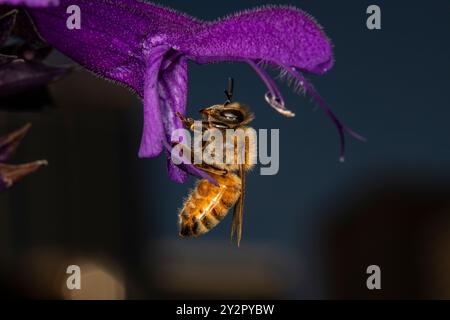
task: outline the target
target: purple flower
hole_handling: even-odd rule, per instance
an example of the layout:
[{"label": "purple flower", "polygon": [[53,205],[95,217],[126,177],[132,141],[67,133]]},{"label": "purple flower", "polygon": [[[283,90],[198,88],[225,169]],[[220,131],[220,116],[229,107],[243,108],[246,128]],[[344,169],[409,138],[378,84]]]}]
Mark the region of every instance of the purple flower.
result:
[{"label": "purple flower", "polygon": [[[175,113],[185,114],[187,101],[188,75],[188,60],[201,64],[229,61],[246,63],[254,69],[268,88],[265,98],[269,105],[285,116],[291,117],[295,114],[286,108],[284,100],[275,83],[265,71],[262,66],[276,67],[296,81],[296,85],[310,95],[315,101],[331,118],[339,131],[341,142],[341,157],[344,157],[344,131],[360,139],[362,138],[343,125],[331,111],[309,81],[304,77],[303,73],[324,74],[333,66],[332,44],[319,25],[309,15],[294,7],[270,6],[244,11],[213,22],[204,22],[184,14],[146,2],[133,0],[109,1],[77,0],[61,0],[59,7],[29,9],[41,35],[52,45],[88,69],[101,76],[126,85],[142,97],[144,102],[144,124],[139,157],[155,157],[164,150],[164,142],[169,140],[172,130],[183,126]],[[81,29],[68,30],[66,8],[71,5],[78,5],[81,10]],[[172,179],[178,182],[184,182],[187,176],[185,171],[169,162],[169,173]]]},{"label": "purple flower", "polygon": [[4,164],[13,154],[23,138],[32,125],[28,124],[21,128],[7,135],[0,137],[0,193],[14,185],[17,181],[40,168],[42,166],[47,164],[47,161],[43,160],[33,162],[19,165]]}]

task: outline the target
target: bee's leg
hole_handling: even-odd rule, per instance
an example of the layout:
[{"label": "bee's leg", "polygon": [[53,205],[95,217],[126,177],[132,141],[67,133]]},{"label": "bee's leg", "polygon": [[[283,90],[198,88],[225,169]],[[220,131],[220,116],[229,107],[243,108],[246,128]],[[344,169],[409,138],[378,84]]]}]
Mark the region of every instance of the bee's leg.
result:
[{"label": "bee's leg", "polygon": [[177,112],[176,112],[176,114],[181,121],[182,121],[183,125],[186,129],[193,130],[194,120],[191,118],[185,118],[181,113]]},{"label": "bee's leg", "polygon": [[198,168],[204,171],[214,174],[222,176],[228,174],[228,170],[226,169],[222,169],[209,165],[203,164],[199,164],[201,165],[196,165]]},{"label": "bee's leg", "polygon": [[[175,113],[182,122],[184,127],[189,130],[194,131],[195,129],[194,124],[196,120],[195,120],[191,118],[185,118],[181,113],[177,112]],[[211,123],[207,120],[197,120],[202,122],[201,128],[202,132],[210,128],[211,127]]]},{"label": "bee's leg", "polygon": [[[199,164],[195,164],[195,156],[194,151],[190,148],[184,145],[183,146],[183,150],[187,153],[191,155],[190,163],[194,164],[197,167],[198,168],[206,172],[207,172],[221,176],[227,175],[228,171],[228,170],[215,167],[214,166],[203,163]],[[180,144],[180,142],[175,142],[174,140],[171,144],[172,148],[176,147],[175,146]]]}]

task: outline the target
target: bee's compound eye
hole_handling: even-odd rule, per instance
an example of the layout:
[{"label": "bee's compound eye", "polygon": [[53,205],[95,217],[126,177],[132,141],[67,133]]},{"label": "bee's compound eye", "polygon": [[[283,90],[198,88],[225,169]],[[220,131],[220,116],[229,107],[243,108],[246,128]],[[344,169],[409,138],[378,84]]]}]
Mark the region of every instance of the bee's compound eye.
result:
[{"label": "bee's compound eye", "polygon": [[232,122],[236,122],[238,123],[242,121],[243,119],[243,114],[238,110],[224,110],[221,114],[222,117],[226,120]]},{"label": "bee's compound eye", "polygon": [[237,115],[236,115],[231,112],[227,111],[223,113],[223,116],[229,120],[236,120],[238,118]]}]

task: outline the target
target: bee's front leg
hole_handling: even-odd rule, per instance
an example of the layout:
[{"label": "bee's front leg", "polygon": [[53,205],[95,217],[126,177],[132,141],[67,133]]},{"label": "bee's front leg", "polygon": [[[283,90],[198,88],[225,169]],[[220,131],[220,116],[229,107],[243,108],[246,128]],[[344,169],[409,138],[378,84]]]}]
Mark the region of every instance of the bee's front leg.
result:
[{"label": "bee's front leg", "polygon": [[210,165],[204,164],[199,164],[201,165],[196,165],[198,168],[204,171],[214,174],[222,176],[228,174],[228,170],[226,169],[221,169]]},{"label": "bee's front leg", "polygon": [[193,130],[194,120],[195,119],[189,118],[185,118],[181,113],[177,112],[176,113],[176,114],[181,121],[182,121],[183,125],[186,129]]}]

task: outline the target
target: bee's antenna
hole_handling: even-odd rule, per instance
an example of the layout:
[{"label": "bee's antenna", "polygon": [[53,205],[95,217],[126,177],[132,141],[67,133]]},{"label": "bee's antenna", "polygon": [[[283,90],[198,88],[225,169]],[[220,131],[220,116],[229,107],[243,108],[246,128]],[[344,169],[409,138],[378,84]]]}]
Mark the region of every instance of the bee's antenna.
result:
[{"label": "bee's antenna", "polygon": [[234,92],[234,80],[231,76],[229,79],[228,77],[228,88],[224,91],[227,98],[227,102],[226,100],[225,104],[226,105],[232,102],[232,100]]}]

